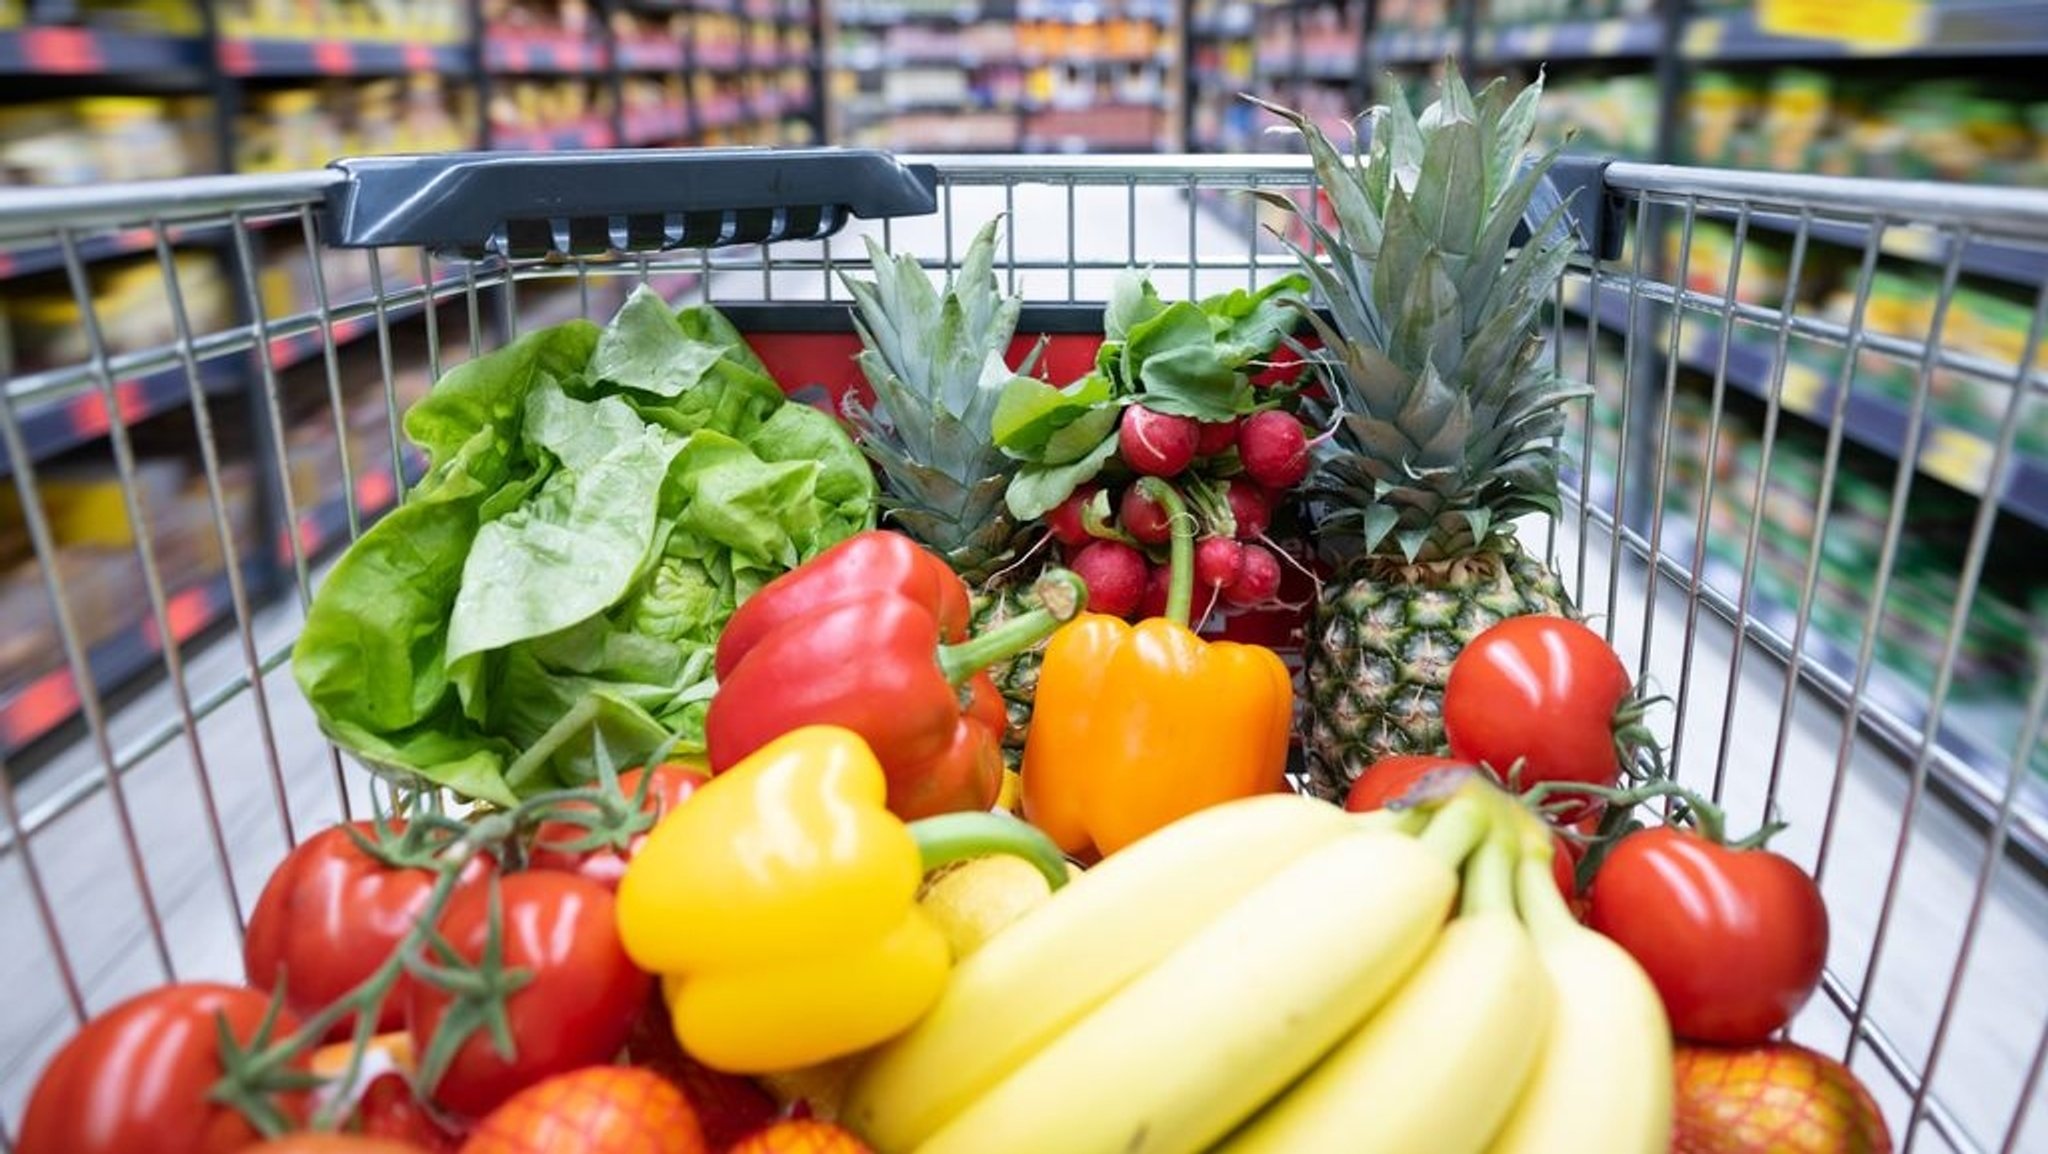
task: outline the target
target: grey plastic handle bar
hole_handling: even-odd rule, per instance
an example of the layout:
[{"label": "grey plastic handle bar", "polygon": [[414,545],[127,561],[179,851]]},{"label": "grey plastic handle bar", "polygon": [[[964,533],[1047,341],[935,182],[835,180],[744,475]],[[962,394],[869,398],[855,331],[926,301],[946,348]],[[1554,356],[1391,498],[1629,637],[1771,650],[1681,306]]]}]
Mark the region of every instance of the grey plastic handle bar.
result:
[{"label": "grey plastic handle bar", "polygon": [[343,159],[330,166],[345,177],[327,196],[324,234],[328,243],[344,247],[418,246],[471,259],[493,256],[515,259],[663,251],[822,238],[840,230],[849,219],[927,215],[936,211],[937,170],[872,150],[734,148],[730,149],[614,150],[526,154],[472,153]]}]

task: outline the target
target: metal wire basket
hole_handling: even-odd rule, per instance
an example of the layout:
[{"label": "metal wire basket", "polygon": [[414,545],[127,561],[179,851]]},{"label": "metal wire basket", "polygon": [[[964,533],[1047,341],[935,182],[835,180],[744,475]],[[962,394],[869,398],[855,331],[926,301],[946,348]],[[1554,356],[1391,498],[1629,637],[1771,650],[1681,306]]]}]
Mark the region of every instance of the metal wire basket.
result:
[{"label": "metal wire basket", "polygon": [[[76,331],[50,333],[20,319],[1,351],[0,467],[11,475],[0,558],[10,564],[0,679],[0,923],[10,944],[0,959],[0,1137],[49,1053],[89,1014],[168,978],[239,977],[238,933],[265,874],[297,837],[366,805],[366,778],[323,741],[282,666],[326,560],[399,498],[419,467],[397,417],[447,367],[553,319],[606,316],[634,283],[726,308],[787,388],[855,386],[848,303],[835,275],[866,261],[845,226],[949,268],[983,220],[1007,213],[998,272],[1031,301],[1019,332],[1064,334],[1086,356],[1111,277],[1134,265],[1191,294],[1262,283],[1294,267],[1244,189],[1314,198],[1312,173],[1292,158],[927,158],[908,166],[875,154],[737,152],[365,161],[306,175],[0,195],[0,244],[13,304],[38,292],[76,308]],[[1578,166],[1568,186],[1585,249],[1556,300],[1554,356],[1596,391],[1573,415],[1565,516],[1523,527],[1638,674],[1670,695],[1674,772],[1749,823],[1789,821],[1777,846],[1821,877],[1835,918],[1828,976],[1792,1036],[1847,1058],[1877,1094],[1905,1148],[2041,1149],[2048,1043],[2048,746],[2048,592],[2035,557],[2048,529],[2048,193],[1777,176],[1619,164]],[[149,283],[149,292],[109,295],[108,261]]]}]

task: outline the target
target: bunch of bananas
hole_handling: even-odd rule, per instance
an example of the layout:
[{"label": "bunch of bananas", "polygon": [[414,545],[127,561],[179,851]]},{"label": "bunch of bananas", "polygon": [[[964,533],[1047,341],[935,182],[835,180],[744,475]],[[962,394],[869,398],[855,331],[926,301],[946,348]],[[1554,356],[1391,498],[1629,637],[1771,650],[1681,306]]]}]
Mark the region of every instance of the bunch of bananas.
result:
[{"label": "bunch of bananas", "polygon": [[1501,792],[1475,782],[1431,808],[1358,816],[1298,795],[1264,795],[1202,810],[1113,855],[963,961],[937,1005],[913,1028],[868,1057],[851,1084],[843,1118],[885,1154],[1227,1150],[1662,1154],[1670,1140],[1671,1037],[1654,987],[1622,949],[1573,920],[1551,879],[1548,832]]}]

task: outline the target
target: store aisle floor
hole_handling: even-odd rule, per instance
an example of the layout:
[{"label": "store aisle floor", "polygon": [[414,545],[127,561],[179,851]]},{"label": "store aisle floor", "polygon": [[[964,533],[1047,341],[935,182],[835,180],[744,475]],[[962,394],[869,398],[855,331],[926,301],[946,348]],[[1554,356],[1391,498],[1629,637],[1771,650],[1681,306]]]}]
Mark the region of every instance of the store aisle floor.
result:
[{"label": "store aisle floor", "polygon": [[[239,953],[233,910],[246,911],[286,845],[285,814],[299,837],[339,815],[338,771],[355,813],[364,813],[363,774],[331,756],[280,660],[302,616],[290,600],[258,609],[248,625],[272,668],[261,679],[268,726],[255,696],[243,691],[138,763],[121,784],[172,970],[178,978],[236,979]],[[1869,983],[1868,1007],[1887,1039],[1913,1065],[1924,1064],[1947,1000],[1985,856],[1980,834],[1936,800],[1922,798],[1901,832],[1908,780],[1893,757],[1857,742],[1839,765],[1841,714],[1802,695],[1785,726],[1778,814],[1792,825],[1776,844],[1806,866],[1814,866],[1832,793],[1839,807],[1823,871],[1837,943],[1830,961],[1851,996]],[[1757,825],[1779,731],[1780,670],[1752,652],[1731,695],[1732,629],[1703,612],[1689,646],[1683,587],[1660,582],[1653,598],[1640,566],[1623,564],[1609,594],[1606,537],[1590,531],[1581,604],[1610,625],[1631,669],[1641,663],[1665,693],[1688,686],[1680,775],[1690,784],[1709,789],[1726,717],[1725,796],[1738,829]],[[958,248],[989,213],[1010,210],[1020,290],[1033,299],[1102,297],[1113,272],[1069,267],[1151,257],[1163,292],[1209,292],[1244,283],[1248,233],[1205,212],[1190,219],[1180,190],[1106,188],[1064,194],[992,191],[954,203],[953,240]],[[1982,1147],[1998,1146],[2048,1015],[2048,889],[2010,863],[1995,863],[1937,1068],[1936,1088],[1965,1131]],[[75,972],[88,1012],[165,978],[109,792],[81,790],[104,772],[96,749],[81,743],[20,787],[16,801],[33,818],[75,795],[83,798],[36,837],[32,853],[62,938],[74,957],[100,960]],[[13,993],[0,1007],[0,1112],[13,1121],[35,1072],[75,1024],[45,941],[12,941],[0,956],[0,984]],[[116,751],[180,714],[177,698],[162,684],[127,699],[110,720]],[[186,683],[210,691],[247,672],[241,646],[229,636],[191,653]],[[804,249],[782,249],[766,283],[778,300],[826,295]],[[37,925],[18,853],[0,866],[0,925]],[[1799,1021],[1799,1038],[1840,1053],[1846,1019],[1823,997]],[[901,222],[887,231],[895,248],[943,254],[937,221]],[[1863,1047],[1856,1065],[1898,1121],[1907,1101]],[[194,772],[204,762],[230,864],[218,864]],[[720,273],[713,299],[750,299],[763,295],[763,273]],[[1871,955],[1894,855],[1907,854],[1884,947]],[[2015,1149],[2048,1148],[2048,1110],[2037,1106]],[[1577,577],[1577,541],[1568,522],[1553,545],[1569,582]],[[828,256],[843,261],[859,244],[841,236]],[[1921,1149],[1944,1148],[1931,1132]]]}]

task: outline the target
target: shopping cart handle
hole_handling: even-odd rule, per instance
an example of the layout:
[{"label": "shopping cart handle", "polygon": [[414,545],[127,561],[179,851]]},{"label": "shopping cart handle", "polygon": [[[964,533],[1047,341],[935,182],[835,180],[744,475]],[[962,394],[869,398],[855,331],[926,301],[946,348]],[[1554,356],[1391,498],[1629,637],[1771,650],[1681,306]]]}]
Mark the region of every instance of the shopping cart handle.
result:
[{"label": "shopping cart handle", "polygon": [[333,162],[347,178],[328,195],[325,225],[327,242],[342,247],[420,246],[473,259],[489,256],[516,258],[690,249],[820,238],[838,231],[854,215],[865,219],[935,213],[936,170],[904,164],[885,153],[867,150],[734,148],[730,149],[616,150],[531,154],[480,153],[354,158]]},{"label": "shopping cart handle", "polygon": [[1621,198],[1607,190],[1604,177],[1612,158],[1562,155],[1553,161],[1545,182],[1531,202],[1515,241],[1525,244],[1530,221],[1545,220],[1559,199],[1569,204],[1565,220],[1558,226],[1570,230],[1576,246],[1600,262],[1620,259],[1627,225],[1626,208]]}]

